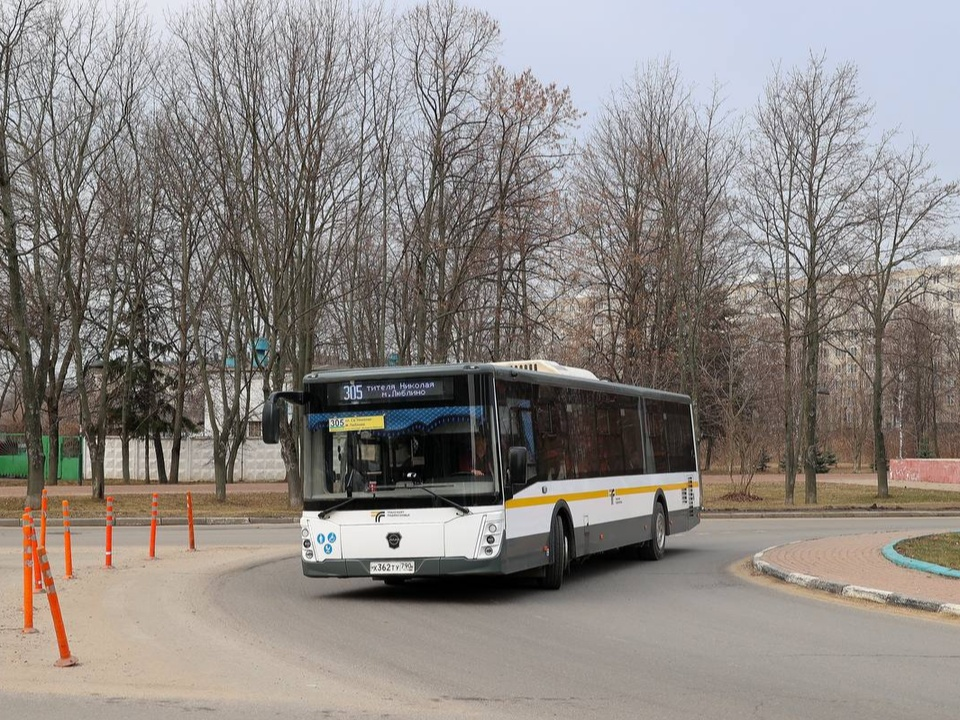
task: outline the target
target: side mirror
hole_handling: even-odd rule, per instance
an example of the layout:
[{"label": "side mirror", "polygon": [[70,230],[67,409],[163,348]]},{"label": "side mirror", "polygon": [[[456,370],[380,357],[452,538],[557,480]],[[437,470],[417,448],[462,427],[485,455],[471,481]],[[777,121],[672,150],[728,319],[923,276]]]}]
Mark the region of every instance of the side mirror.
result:
[{"label": "side mirror", "polygon": [[284,401],[292,402],[296,404],[303,404],[303,394],[298,392],[285,391],[272,393],[263,405],[261,431],[262,439],[265,444],[276,444],[279,440],[279,433],[281,412],[285,411]]},{"label": "side mirror", "polygon": [[262,414],[261,434],[263,442],[267,444],[276,444],[279,439],[279,405],[281,401],[276,396],[274,392],[264,404]]},{"label": "side mirror", "polygon": [[524,486],[526,483],[527,459],[527,451],[526,447],[520,446],[514,446],[509,448],[508,461],[509,466],[508,469],[510,484],[515,488]]}]

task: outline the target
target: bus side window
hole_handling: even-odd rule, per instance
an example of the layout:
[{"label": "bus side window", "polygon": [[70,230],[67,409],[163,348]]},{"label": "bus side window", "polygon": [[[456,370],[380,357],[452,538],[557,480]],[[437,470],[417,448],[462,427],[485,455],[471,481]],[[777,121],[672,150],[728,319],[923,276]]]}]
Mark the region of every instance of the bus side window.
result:
[{"label": "bus side window", "polygon": [[538,388],[539,395],[534,419],[535,443],[538,450],[537,481],[550,481],[567,479],[566,458],[568,451],[568,425],[565,405],[557,388],[547,385],[543,385]]},{"label": "bus side window", "polygon": [[527,471],[524,483],[528,484],[536,479],[538,457],[534,415],[532,410],[535,388],[528,383],[498,381],[498,390],[499,414],[501,419],[500,438],[501,449],[503,453],[503,468],[508,466],[509,447],[525,447],[527,451]]},{"label": "bus side window", "polygon": [[640,415],[641,403],[637,398],[621,398],[619,410],[620,416],[620,430],[625,469],[626,474],[641,474],[645,472],[644,456],[645,452],[645,444]]},{"label": "bus side window", "polygon": [[664,429],[664,402],[655,400],[644,400],[646,428],[647,450],[647,471],[652,473],[657,472],[663,473],[670,471],[668,456],[668,449]]},{"label": "bus side window", "polygon": [[665,421],[670,472],[691,472],[696,470],[696,463],[691,410],[689,405],[678,403],[670,402],[665,404]]}]

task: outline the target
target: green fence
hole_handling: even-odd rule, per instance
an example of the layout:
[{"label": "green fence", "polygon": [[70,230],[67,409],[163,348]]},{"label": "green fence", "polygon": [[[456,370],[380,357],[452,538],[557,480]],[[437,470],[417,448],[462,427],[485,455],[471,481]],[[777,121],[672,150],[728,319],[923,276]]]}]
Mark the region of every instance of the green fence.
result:
[{"label": "green fence", "polygon": [[[17,478],[26,478],[28,474],[28,459],[26,451],[26,440],[24,434],[10,434],[0,433],[0,477]],[[59,441],[59,455],[58,480],[80,482],[82,478],[82,453],[83,445],[82,436],[60,436]],[[43,436],[43,447],[45,462],[44,472],[45,478],[49,473],[49,436]]]}]

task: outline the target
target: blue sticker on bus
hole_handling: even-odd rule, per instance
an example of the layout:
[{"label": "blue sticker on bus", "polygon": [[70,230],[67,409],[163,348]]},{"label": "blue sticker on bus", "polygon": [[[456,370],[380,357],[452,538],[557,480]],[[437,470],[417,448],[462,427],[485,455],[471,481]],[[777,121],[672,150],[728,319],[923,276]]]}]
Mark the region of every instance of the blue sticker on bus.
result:
[{"label": "blue sticker on bus", "polygon": [[330,543],[335,543],[337,539],[337,535],[335,533],[331,532],[332,533],[329,533],[327,537],[327,541]]},{"label": "blue sticker on bus", "polygon": [[321,533],[317,535],[317,543],[319,544],[323,544],[326,542],[325,535]]},{"label": "blue sticker on bus", "polygon": [[332,554],[333,550],[333,549],[332,545],[328,544],[327,543],[324,547],[324,553],[328,555]]}]

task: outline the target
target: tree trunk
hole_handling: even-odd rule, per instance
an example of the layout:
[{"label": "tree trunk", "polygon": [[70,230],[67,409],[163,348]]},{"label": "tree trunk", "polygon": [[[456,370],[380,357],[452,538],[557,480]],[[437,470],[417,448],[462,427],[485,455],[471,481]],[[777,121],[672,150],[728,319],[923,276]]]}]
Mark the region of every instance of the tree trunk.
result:
[{"label": "tree trunk", "polygon": [[[797,469],[796,462],[796,448],[795,441],[796,431],[794,411],[792,340],[789,325],[784,330],[784,414],[784,459],[785,481],[785,505],[795,505],[795,486]],[[787,313],[791,312],[788,305]]]},{"label": "tree trunk", "polygon": [[168,481],[160,431],[157,427],[152,434],[153,438],[154,450],[157,466],[158,483],[166,485]]},{"label": "tree trunk", "polygon": [[58,485],[60,459],[59,408],[58,399],[48,395],[48,411],[47,415],[48,423],[47,477],[45,482],[49,487]]},{"label": "tree trunk", "polygon": [[303,506],[303,484],[299,467],[299,454],[297,444],[297,436],[294,428],[298,428],[301,414],[299,408],[295,408],[293,423],[281,422],[281,433],[280,438],[281,452],[285,462],[289,505],[295,509]]},{"label": "tree trunk", "polygon": [[95,500],[103,500],[105,496],[105,479],[104,475],[105,451],[105,444],[102,439],[90,433],[85,435],[87,451],[90,457],[91,475],[91,497]]},{"label": "tree trunk", "polygon": [[819,317],[819,307],[816,287],[807,287],[808,300],[804,336],[804,374],[802,406],[803,410],[803,433],[805,484],[805,503],[810,504],[817,504],[817,412],[819,373],[819,348],[820,344]]},{"label": "tree trunk", "polygon": [[125,427],[125,423],[122,423],[120,440],[121,442],[121,454],[122,476],[122,480],[125,485],[131,483],[130,460],[130,436]]},{"label": "tree trunk", "polygon": [[215,496],[218,502],[224,502],[226,498],[227,468],[226,463],[226,452],[222,438],[215,438],[213,443],[214,453],[215,489]]}]

